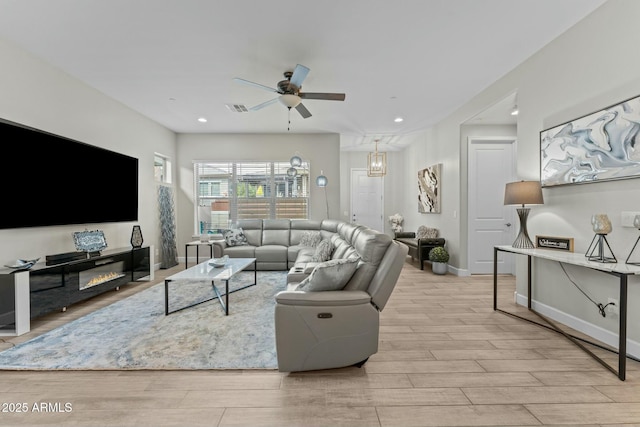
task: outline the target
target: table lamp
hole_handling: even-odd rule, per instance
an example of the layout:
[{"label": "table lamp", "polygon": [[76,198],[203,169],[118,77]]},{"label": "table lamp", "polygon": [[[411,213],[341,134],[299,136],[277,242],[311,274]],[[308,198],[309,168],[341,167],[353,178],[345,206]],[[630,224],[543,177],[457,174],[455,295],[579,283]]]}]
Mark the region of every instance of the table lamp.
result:
[{"label": "table lamp", "polygon": [[525,205],[540,204],[544,203],[541,189],[541,185],[539,181],[520,181],[516,182],[507,183],[505,188],[504,205],[521,205],[517,210],[520,222],[520,229],[517,237],[512,246],[515,248],[520,248],[531,249],[535,247],[529,237],[526,224],[530,209],[525,207]]}]

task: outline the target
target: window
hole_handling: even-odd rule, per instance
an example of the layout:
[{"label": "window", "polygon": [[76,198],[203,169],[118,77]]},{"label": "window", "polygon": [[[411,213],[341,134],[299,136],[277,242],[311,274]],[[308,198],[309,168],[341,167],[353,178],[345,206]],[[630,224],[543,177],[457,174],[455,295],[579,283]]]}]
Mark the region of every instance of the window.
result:
[{"label": "window", "polygon": [[305,162],[295,170],[295,176],[291,176],[291,166],[289,162],[207,162],[194,164],[195,189],[197,193],[195,202],[196,206],[198,234],[214,233],[229,227],[230,223],[242,219],[308,218],[309,192],[309,164]]},{"label": "window", "polygon": [[155,181],[161,183],[165,183],[170,184],[172,180],[171,177],[171,161],[166,157],[159,154],[154,154],[154,171]]}]

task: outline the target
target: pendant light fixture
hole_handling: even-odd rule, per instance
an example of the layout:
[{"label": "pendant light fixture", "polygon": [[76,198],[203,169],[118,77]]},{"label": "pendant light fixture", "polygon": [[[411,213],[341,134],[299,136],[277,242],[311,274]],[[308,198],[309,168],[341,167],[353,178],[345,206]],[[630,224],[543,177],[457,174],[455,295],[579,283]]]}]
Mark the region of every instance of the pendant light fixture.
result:
[{"label": "pendant light fixture", "polygon": [[375,141],[375,152],[369,152],[367,160],[367,175],[370,177],[380,177],[386,175],[387,165],[386,152],[378,152],[378,138]]}]

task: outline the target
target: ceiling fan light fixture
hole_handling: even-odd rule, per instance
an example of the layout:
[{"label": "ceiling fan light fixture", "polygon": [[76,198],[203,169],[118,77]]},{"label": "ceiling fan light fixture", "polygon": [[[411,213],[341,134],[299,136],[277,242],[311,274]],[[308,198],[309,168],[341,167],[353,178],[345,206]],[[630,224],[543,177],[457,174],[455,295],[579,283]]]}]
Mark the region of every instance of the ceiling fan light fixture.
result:
[{"label": "ceiling fan light fixture", "polygon": [[293,108],[299,105],[301,101],[301,99],[299,96],[291,94],[284,94],[279,97],[280,104],[281,103],[288,108]]}]

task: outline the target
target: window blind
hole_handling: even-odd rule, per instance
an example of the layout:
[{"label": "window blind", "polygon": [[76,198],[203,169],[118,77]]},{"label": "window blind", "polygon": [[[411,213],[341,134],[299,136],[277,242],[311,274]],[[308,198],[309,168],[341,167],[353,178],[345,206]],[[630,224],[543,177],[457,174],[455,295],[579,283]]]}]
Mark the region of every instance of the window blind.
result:
[{"label": "window blind", "polygon": [[229,227],[230,223],[242,219],[268,219],[287,218],[304,219],[308,218],[309,195],[309,164],[305,161],[292,175],[290,162],[216,162],[194,163],[195,188],[197,196],[195,200],[199,233],[211,233]]}]

